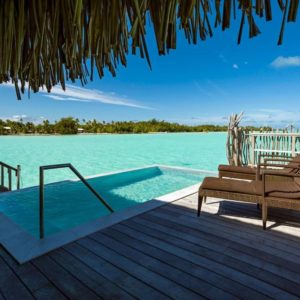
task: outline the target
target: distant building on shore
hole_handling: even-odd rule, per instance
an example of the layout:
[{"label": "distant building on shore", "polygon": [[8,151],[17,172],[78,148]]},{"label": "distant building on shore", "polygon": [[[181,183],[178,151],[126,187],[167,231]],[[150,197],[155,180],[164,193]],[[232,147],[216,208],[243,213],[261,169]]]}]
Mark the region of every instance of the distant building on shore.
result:
[{"label": "distant building on shore", "polygon": [[11,127],[7,126],[4,126],[3,129],[5,134],[10,134],[11,132]]},{"label": "distant building on shore", "polygon": [[84,129],[82,128],[78,128],[77,131],[79,133],[84,133]]}]

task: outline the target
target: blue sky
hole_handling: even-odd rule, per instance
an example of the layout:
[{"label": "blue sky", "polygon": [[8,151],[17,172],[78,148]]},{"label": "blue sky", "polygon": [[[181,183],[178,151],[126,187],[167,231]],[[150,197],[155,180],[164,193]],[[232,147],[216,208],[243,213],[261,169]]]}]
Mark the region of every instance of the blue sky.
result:
[{"label": "blue sky", "polygon": [[158,56],[153,35],[153,29],[149,27],[147,36],[152,66],[151,72],[146,61],[137,56],[129,56],[127,68],[120,66],[117,71],[117,77],[113,78],[108,71],[102,80],[97,77],[83,88],[79,84],[73,85],[69,84],[65,93],[57,86],[50,95],[45,92],[31,95],[29,100],[25,94],[20,102],[16,100],[14,89],[8,85],[0,85],[0,118],[24,119],[38,122],[46,118],[52,121],[65,116],[73,116],[81,119],[114,120],[145,120],[153,118],[175,122],[191,124],[214,123],[226,123],[228,115],[234,112],[245,111],[244,124],[279,126],[283,127],[292,123],[300,126],[300,52],[299,30],[299,24],[287,24],[283,46],[276,46],[281,23],[281,15],[275,10],[273,23],[258,22],[262,35],[250,40],[247,31],[244,31],[242,43],[238,46],[236,42],[239,22],[239,18],[232,27],[223,34],[220,29],[215,31],[213,38],[200,42],[196,46],[188,44],[180,31],[178,35],[178,49],[165,56]]}]

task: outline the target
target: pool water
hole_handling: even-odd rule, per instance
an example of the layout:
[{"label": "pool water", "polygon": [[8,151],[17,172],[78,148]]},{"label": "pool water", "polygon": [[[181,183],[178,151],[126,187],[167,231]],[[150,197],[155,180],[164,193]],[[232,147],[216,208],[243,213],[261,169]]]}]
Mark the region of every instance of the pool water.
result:
[{"label": "pool water", "polygon": [[[186,171],[170,168],[158,167],[157,166],[140,169],[103,176],[97,176],[87,180],[115,211],[121,210],[147,201],[189,186],[199,183],[207,174],[202,172]],[[71,228],[106,215],[110,213],[90,191],[79,181],[65,181],[45,185],[45,236]],[[9,193],[0,194],[0,211],[34,236],[38,237],[39,211],[39,191],[38,187],[33,187]]]}]

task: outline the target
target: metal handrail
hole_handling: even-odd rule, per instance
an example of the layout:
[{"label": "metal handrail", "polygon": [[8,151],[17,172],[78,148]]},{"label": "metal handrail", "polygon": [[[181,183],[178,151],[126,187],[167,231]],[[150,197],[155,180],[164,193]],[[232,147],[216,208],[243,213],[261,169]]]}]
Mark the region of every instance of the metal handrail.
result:
[{"label": "metal handrail", "polygon": [[11,191],[12,189],[12,171],[15,172],[15,176],[17,177],[16,186],[17,184],[17,190],[21,189],[20,188],[20,176],[21,168],[18,164],[16,168],[5,163],[0,161],[1,171],[1,181],[0,185],[4,187],[4,168],[6,168],[8,173],[8,190]]},{"label": "metal handrail", "polygon": [[97,198],[111,213],[115,211],[111,208],[111,207],[98,193],[87,181],[72,164],[68,163],[64,164],[60,164],[52,165],[40,166],[39,173],[40,182],[39,189],[39,212],[40,234],[40,238],[43,239],[44,237],[44,170],[55,169],[68,168],[73,171],[73,172],[85,185]]}]

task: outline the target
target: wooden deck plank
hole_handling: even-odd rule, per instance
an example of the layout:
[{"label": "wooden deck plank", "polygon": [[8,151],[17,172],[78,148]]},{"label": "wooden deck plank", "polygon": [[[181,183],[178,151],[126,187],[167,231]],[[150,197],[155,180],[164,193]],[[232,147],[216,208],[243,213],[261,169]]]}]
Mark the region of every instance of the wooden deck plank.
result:
[{"label": "wooden deck plank", "polygon": [[5,300],[4,296],[1,291],[0,289],[0,300]]},{"label": "wooden deck plank", "polygon": [[[264,267],[273,272],[283,275],[286,273],[287,279],[293,280],[298,283],[300,283],[300,265],[295,263],[291,264],[283,257],[275,256],[265,251],[261,251],[259,248],[261,241],[253,240],[249,240],[248,243],[252,245],[249,250],[249,247],[237,242],[226,239],[218,232],[210,231],[209,235],[202,223],[197,222],[197,228],[186,227],[187,223],[186,219],[183,221],[185,225],[179,224],[175,222],[180,218],[180,215],[171,216],[168,214],[164,214],[160,209],[159,216],[152,214],[144,215],[145,218],[158,218],[156,220],[172,230],[176,231],[176,235],[180,235],[184,238],[189,239],[196,243],[199,242],[203,244],[207,241],[211,247],[216,249],[220,248],[220,252],[226,250],[226,254],[231,254],[232,257],[238,256],[238,258],[246,260],[250,263],[255,264],[260,267],[259,261],[262,261]],[[254,252],[251,248],[255,248]]]},{"label": "wooden deck plank", "polygon": [[34,292],[34,297],[39,300],[58,299],[68,299],[59,292],[57,288],[50,283],[48,285],[43,287],[39,289]]},{"label": "wooden deck plank", "polygon": [[[194,232],[188,231],[183,228],[176,228],[176,224],[169,224],[158,218],[147,216],[145,216],[145,222],[140,223],[153,229],[183,240],[187,242],[182,244],[191,249],[196,248],[197,253],[200,253],[197,248],[193,246],[193,245],[200,246],[206,257],[213,260],[224,264],[239,271],[276,286],[300,297],[300,290],[298,289],[300,278],[299,274],[286,271],[282,266],[281,268],[275,265],[266,263],[266,262],[258,259],[254,256],[250,256],[234,250],[230,249],[230,245],[223,245],[222,240],[219,239],[220,245],[218,243],[218,239],[214,242],[206,242],[205,235],[199,235],[198,232]],[[193,243],[192,247],[189,243]]]},{"label": "wooden deck plank", "polygon": [[[114,227],[103,231],[103,233],[117,240],[121,243],[139,251],[144,254],[157,259],[165,264],[167,264],[175,269],[182,271],[181,281],[201,295],[207,298],[214,299],[229,299],[233,297],[233,295],[207,282],[206,281],[207,274],[204,274],[197,271],[194,265],[189,262],[171,254],[167,252],[161,250],[151,245],[145,243],[141,240],[135,238],[118,230]],[[186,274],[191,275],[186,277]],[[187,283],[183,282],[187,280]]]},{"label": "wooden deck plank", "polygon": [[50,254],[50,257],[67,270],[75,277],[96,293],[100,298],[105,299],[135,299],[127,293],[112,282],[107,279],[99,274],[77,259],[74,256],[62,249],[59,249]]},{"label": "wooden deck plank", "polygon": [[[280,247],[281,244],[287,246],[290,251],[294,251],[296,252],[300,251],[300,246],[299,239],[296,241],[292,240],[285,234],[271,230],[264,231],[256,226],[251,226],[240,221],[230,219],[223,217],[220,215],[207,214],[208,209],[209,205],[205,205],[205,212],[200,216],[208,222],[212,222],[216,224],[220,224],[224,227],[236,231],[237,225],[244,234],[244,236],[251,236],[259,238],[260,237],[264,239],[267,243],[270,240],[276,242],[276,247]],[[196,204],[186,203],[182,201],[180,203],[176,203],[162,207],[163,210],[173,211],[187,216],[191,218],[198,218],[196,214],[196,210],[197,208]],[[299,232],[300,235],[300,229]]]},{"label": "wooden deck plank", "polygon": [[219,225],[230,230],[237,231],[237,227],[239,232],[242,232],[244,237],[246,237],[250,239],[253,238],[256,240],[261,239],[268,244],[273,244],[277,248],[284,250],[285,249],[289,252],[296,252],[300,251],[300,245],[298,240],[298,242],[287,239],[285,234],[278,235],[278,234],[271,230],[264,231],[260,229],[262,228],[254,225],[246,224],[242,223],[241,221],[229,219],[225,216],[208,214],[206,211],[199,217],[197,217],[195,208],[190,207],[174,205],[170,206],[166,206],[162,208],[162,212],[164,210],[177,214],[183,215],[191,219],[199,220],[199,218],[203,219],[207,222]]},{"label": "wooden deck plank", "polygon": [[26,287],[30,290],[34,297],[41,299],[51,296],[52,298],[59,299],[66,299],[61,292],[52,285],[50,281],[30,263],[26,263],[21,265],[16,262],[10,255],[0,248],[0,255],[3,259],[15,273],[20,279]]},{"label": "wooden deck plank", "polygon": [[291,211],[270,210],[270,224],[274,224],[273,219],[280,222],[286,219],[286,224],[280,223],[272,225],[272,229],[265,231],[261,230],[260,212],[254,206],[243,203],[209,199],[208,203],[203,205],[203,213],[199,219],[196,215],[197,195],[192,195],[178,201],[147,212],[72,243],[23,265],[18,265],[0,245],[0,299],[134,299],[197,299],[201,298],[220,299],[242,298],[247,299],[300,299],[300,213]]},{"label": "wooden deck plank", "polygon": [[59,265],[47,255],[37,258],[37,259],[33,260],[33,264],[51,281],[53,285],[57,287],[67,298],[78,299],[98,299],[98,296],[94,292],[87,288],[84,284],[74,277],[63,268]]},{"label": "wooden deck plank", "polygon": [[17,276],[9,267],[3,259],[4,258],[0,257],[0,291],[4,298],[9,300],[22,299],[26,300],[29,299],[34,299],[33,295],[28,290]]},{"label": "wooden deck plank", "polygon": [[[203,265],[206,264],[216,272],[233,280],[238,283],[248,286],[257,291],[266,295],[269,295],[275,293],[279,296],[279,295],[292,297],[292,295],[277,288],[276,287],[259,280],[258,279],[247,274],[243,273],[242,268],[238,262],[225,256],[204,248],[171,236],[150,228],[141,227],[141,223],[135,223],[135,225],[139,231],[146,232],[150,235],[163,241],[168,243],[168,245],[175,245],[173,246],[178,247],[183,251],[188,251],[188,253],[194,256],[195,254],[195,262]],[[131,225],[135,221],[131,221]],[[136,225],[140,224],[140,226]]]},{"label": "wooden deck plank", "polygon": [[[268,216],[267,229],[273,232],[277,232],[286,235],[285,239],[298,239],[299,237],[300,221],[292,217],[293,211],[286,209],[286,215],[283,215],[281,211],[285,209],[278,210],[280,209],[268,208]],[[261,229],[262,222],[261,221],[261,211],[257,211],[251,210],[246,209],[246,216],[245,214],[245,210],[242,208],[241,203],[230,203],[227,201],[223,201],[221,205],[220,214],[221,216],[224,215],[231,218],[239,219],[242,217],[246,220],[254,220],[257,218],[259,219],[260,225]]]},{"label": "wooden deck plank", "polygon": [[[270,246],[262,239],[256,239],[257,243],[255,245],[249,244],[249,240],[243,235],[243,231],[237,230],[234,231],[218,225],[212,222],[201,222],[200,217],[196,219],[186,217],[182,215],[179,220],[173,216],[173,220],[183,225],[187,222],[189,227],[198,230],[200,229],[200,221],[201,223],[201,231],[207,231],[207,233],[213,233],[221,235],[226,239],[237,242],[250,248],[256,249],[258,248],[263,251],[272,255],[280,257],[284,257],[287,260],[300,265],[300,257],[296,253],[286,252],[280,249]],[[159,214],[163,214],[163,211],[156,211],[155,213]],[[154,212],[149,212],[150,214]]]},{"label": "wooden deck plank", "polygon": [[[228,220],[228,224],[235,224],[239,226],[247,231],[249,228],[249,224],[252,224],[254,229],[258,234],[268,232],[270,237],[274,237],[276,236],[283,240],[287,242],[297,242],[294,244],[299,244],[300,232],[300,222],[294,229],[289,223],[288,225],[275,223],[272,230],[263,231],[257,229],[262,229],[261,216],[261,211],[257,210],[255,205],[249,203],[241,202],[231,201],[216,199],[209,199],[207,204],[203,204],[203,208],[204,216],[206,212],[213,219],[219,218],[221,220]],[[172,203],[172,206],[176,207],[185,208],[190,208],[190,212],[194,212],[194,216],[196,216],[197,202],[196,195],[194,195],[188,199],[182,199],[179,201]],[[239,207],[239,214],[230,214],[230,212],[235,210],[235,207]],[[248,211],[253,209],[256,212],[252,214]],[[226,212],[222,208],[226,205]]]},{"label": "wooden deck plank", "polygon": [[82,246],[86,247],[98,255],[112,263],[117,264],[118,267],[123,269],[124,271],[157,290],[162,294],[173,299],[195,299],[199,298],[199,296],[177,285],[172,281],[148,269],[118,253],[118,251],[114,251],[103,245],[89,238],[85,238],[77,242]]},{"label": "wooden deck plank", "polygon": [[100,233],[94,234],[90,237],[114,251],[116,251],[123,256],[135,262],[153,272],[157,273],[165,278],[174,281],[173,288],[169,287],[171,291],[170,296],[178,297],[182,298],[187,297],[190,299],[195,298],[201,299],[202,297],[201,291],[199,291],[199,282],[195,278],[184,273],[179,271],[179,270],[164,263],[163,262],[125,245],[117,240],[113,239],[110,235],[110,231],[106,232],[106,234]]},{"label": "wooden deck plank", "polygon": [[[280,223],[288,221],[288,222],[295,223],[299,223],[300,219],[300,215],[298,211],[294,210],[285,209],[279,208],[269,207],[268,210],[268,214],[269,220],[273,220]],[[221,211],[225,213],[227,213],[229,208],[229,212],[233,212],[234,211],[238,212],[243,209],[243,205],[241,205],[245,203],[233,201],[227,202],[229,201],[222,201]],[[246,203],[250,206],[247,209],[247,214],[255,216],[261,214],[258,214],[259,210],[257,210],[256,205],[249,205],[251,203]]]},{"label": "wooden deck plank", "polygon": [[205,278],[206,282],[210,283],[238,297],[245,299],[267,299],[268,297],[246,286],[236,282],[228,277],[220,275],[219,272],[215,272],[215,270],[209,265],[209,261],[202,262],[201,258],[198,262],[198,257],[192,253],[176,247],[168,243],[156,238],[154,238],[136,229],[136,224],[130,226],[129,222],[126,222],[126,225],[120,224],[113,226],[117,229],[150,245],[154,245],[158,248],[162,250],[188,262],[187,265],[191,266],[191,271],[193,275]]},{"label": "wooden deck plank", "polygon": [[[212,212],[212,210],[219,215],[230,213],[235,211],[242,220],[244,215],[244,221],[248,218],[252,218],[256,219],[257,223],[261,228],[261,210],[257,208],[256,204],[244,202],[225,200],[214,198],[208,198],[206,202],[203,207],[203,211]],[[270,220],[274,219],[275,222],[279,217],[283,217],[288,221],[292,219],[296,219],[292,222],[297,224],[300,219],[294,216],[295,211],[286,209],[281,209],[269,207],[269,211],[270,215]],[[184,206],[184,204],[193,205],[195,209],[197,205],[197,195],[193,195],[188,198],[184,198],[176,202],[179,206]],[[241,211],[241,214],[238,214],[238,211]]]},{"label": "wooden deck plank", "polygon": [[[25,281],[26,286],[32,291],[34,291],[44,286],[49,282],[45,276],[43,276],[43,274],[37,270],[35,268],[30,262],[21,265],[16,262],[9,254],[4,251],[4,249],[0,249],[0,255],[3,259],[9,266],[19,277],[21,280]],[[27,280],[27,274],[31,274],[34,273],[35,271],[35,279],[36,280],[32,281],[30,279],[31,275]]]},{"label": "wooden deck plank", "polygon": [[142,299],[165,299],[167,298],[154,289],[150,287],[146,284],[129,275],[129,274],[120,269],[116,266],[108,262],[87,249],[81,246],[77,243],[73,243],[64,247],[64,248],[78,259],[86,264],[100,274],[105,277],[112,281],[130,294],[137,298]]},{"label": "wooden deck plank", "polygon": [[[269,220],[280,223],[285,222],[289,222],[297,224],[300,220],[298,211],[288,209],[278,208],[269,207],[268,210],[269,214]],[[219,205],[220,211],[221,213],[225,213],[229,212],[230,213],[236,211],[237,215],[240,210],[245,210],[243,208],[243,204],[245,204],[245,202],[232,201],[220,201],[218,202],[222,205],[220,207]],[[260,216],[260,210],[257,210],[255,204],[246,203],[248,207],[246,212],[248,217],[249,216]],[[208,204],[216,202],[214,198],[208,200]]]}]

